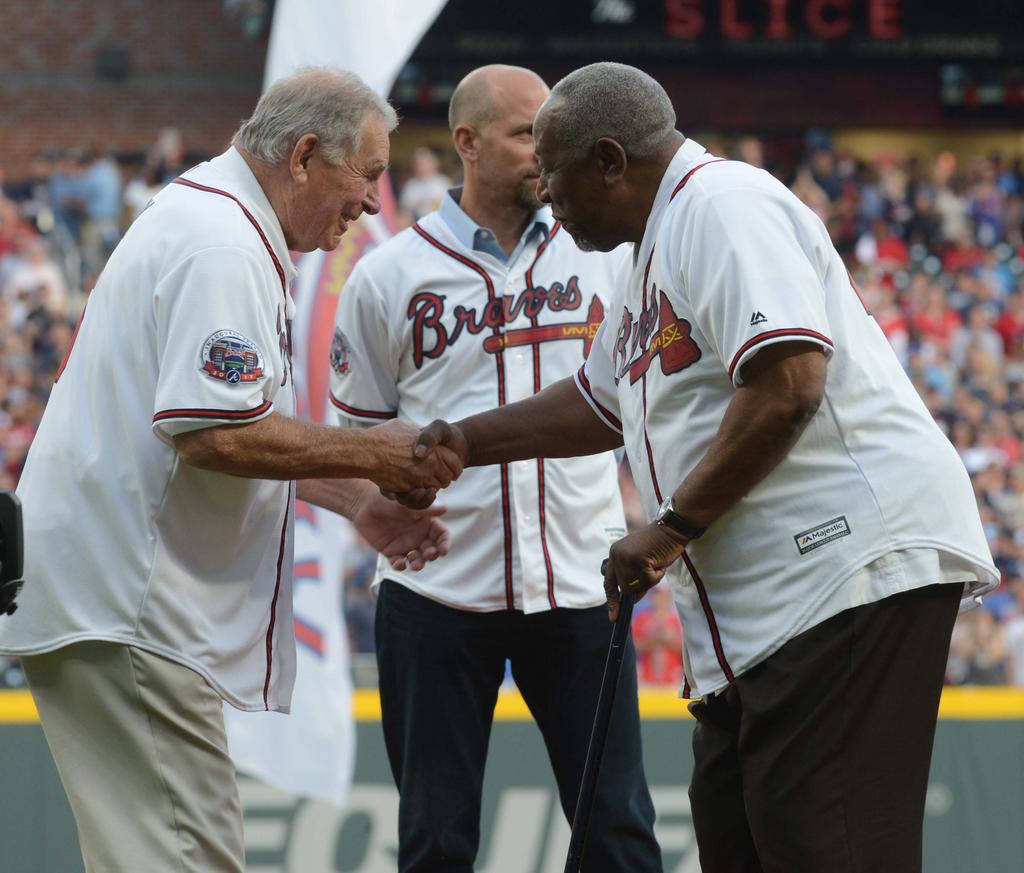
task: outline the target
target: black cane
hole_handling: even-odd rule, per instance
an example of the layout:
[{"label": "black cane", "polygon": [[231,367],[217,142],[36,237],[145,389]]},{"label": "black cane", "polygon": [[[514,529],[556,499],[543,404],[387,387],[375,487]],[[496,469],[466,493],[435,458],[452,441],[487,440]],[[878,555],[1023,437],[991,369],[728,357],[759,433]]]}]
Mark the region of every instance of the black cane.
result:
[{"label": "black cane", "polygon": [[0,616],[13,614],[17,608],[15,600],[22,586],[23,560],[23,541],[21,503],[14,492],[3,490],[0,494]]},{"label": "black cane", "polygon": [[612,630],[611,638],[580,789],[574,817],[566,863],[564,873],[579,873],[581,866],[596,790],[597,783],[626,645],[628,641],[635,597],[627,594],[621,597],[618,614]]}]

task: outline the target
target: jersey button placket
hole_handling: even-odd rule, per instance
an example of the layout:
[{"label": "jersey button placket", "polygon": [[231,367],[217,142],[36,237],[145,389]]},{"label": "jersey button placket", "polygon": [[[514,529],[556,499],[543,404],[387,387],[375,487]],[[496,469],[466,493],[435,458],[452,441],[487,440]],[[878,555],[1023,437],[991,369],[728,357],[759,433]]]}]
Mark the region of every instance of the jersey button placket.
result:
[{"label": "jersey button placket", "polygon": [[517,548],[521,575],[523,602],[532,604],[545,597],[546,583],[541,556],[539,522],[536,510],[539,498],[535,462],[527,462],[525,466],[521,464],[510,464]]}]

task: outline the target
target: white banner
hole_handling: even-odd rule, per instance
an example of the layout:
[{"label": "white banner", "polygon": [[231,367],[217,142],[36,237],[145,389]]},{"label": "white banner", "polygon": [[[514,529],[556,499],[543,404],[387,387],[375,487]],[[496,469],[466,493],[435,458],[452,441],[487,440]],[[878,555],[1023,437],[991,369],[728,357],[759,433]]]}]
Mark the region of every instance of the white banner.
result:
[{"label": "white banner", "polygon": [[302,66],[315,65],[337,66],[354,72],[381,94],[388,95],[398,73],[444,5],[445,0],[308,0],[276,0],[264,78],[264,91],[275,81]]}]

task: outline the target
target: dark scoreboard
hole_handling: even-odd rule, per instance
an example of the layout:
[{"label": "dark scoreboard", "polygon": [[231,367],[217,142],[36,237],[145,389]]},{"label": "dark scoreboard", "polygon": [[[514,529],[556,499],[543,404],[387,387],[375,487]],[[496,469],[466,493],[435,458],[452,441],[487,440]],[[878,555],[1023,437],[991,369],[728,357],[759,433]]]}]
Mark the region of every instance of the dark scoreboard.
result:
[{"label": "dark scoreboard", "polygon": [[559,58],[641,60],[805,58],[819,56],[856,59],[1024,61],[1024,0],[737,0],[466,0],[449,0],[416,52],[416,60],[443,59],[469,62],[484,58]]},{"label": "dark scoreboard", "polygon": [[449,0],[398,79],[393,95],[407,117],[443,119],[452,89],[469,68],[499,61],[532,67],[551,83],[575,68],[595,61],[612,60],[640,66],[660,80],[690,126],[732,130],[791,131],[808,125],[934,128],[954,126],[1018,127],[1024,120],[1024,0],[647,0]]}]

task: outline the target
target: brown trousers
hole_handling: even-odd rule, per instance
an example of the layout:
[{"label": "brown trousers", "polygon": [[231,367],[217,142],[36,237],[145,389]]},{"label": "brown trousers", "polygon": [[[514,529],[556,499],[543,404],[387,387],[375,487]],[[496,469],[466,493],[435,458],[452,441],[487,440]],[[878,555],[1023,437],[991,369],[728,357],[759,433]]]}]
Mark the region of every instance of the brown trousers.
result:
[{"label": "brown trousers", "polygon": [[695,767],[690,788],[691,806],[703,873],[921,873],[922,837],[926,790],[938,710],[951,633],[963,586],[946,584],[925,587],[842,612],[792,639],[768,659],[741,675],[727,690],[690,705],[697,722],[693,736]]}]

